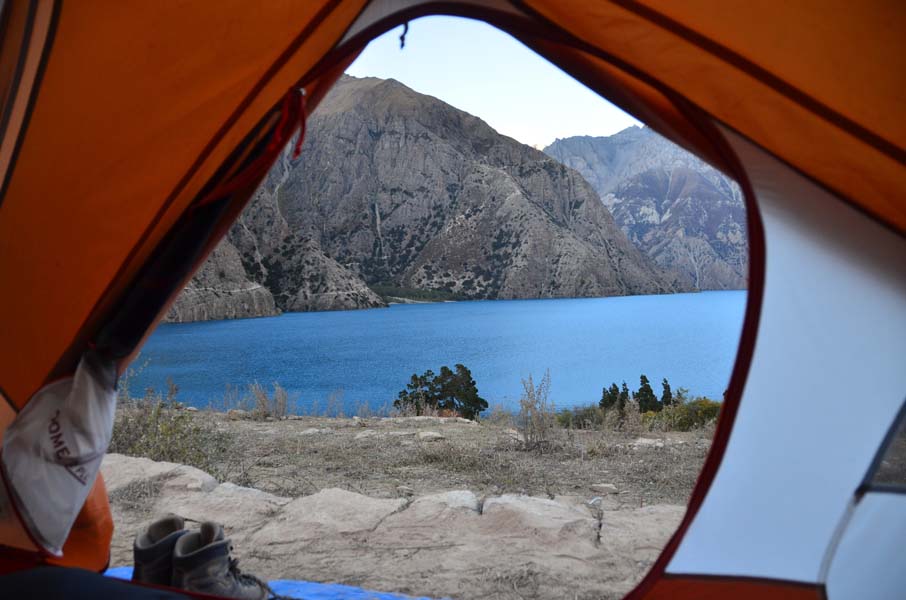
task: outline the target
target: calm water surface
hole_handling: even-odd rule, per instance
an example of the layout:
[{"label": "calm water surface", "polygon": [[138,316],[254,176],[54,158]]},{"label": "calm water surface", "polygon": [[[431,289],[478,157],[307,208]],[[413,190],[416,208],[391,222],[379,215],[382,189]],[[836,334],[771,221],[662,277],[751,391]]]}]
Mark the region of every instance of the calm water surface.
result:
[{"label": "calm water surface", "polygon": [[636,390],[640,373],[646,373],[659,395],[661,378],[668,378],[673,388],[686,387],[694,394],[720,399],[728,381],[736,353],[745,306],[745,291],[592,299],[489,301],[403,305],[374,310],[286,314],[278,317],[214,322],[163,325],[151,336],[135,364],[148,363],[131,385],[133,396],[148,388],[165,389],[168,376],[178,385],[181,401],[202,407],[222,399],[226,385],[243,386],[255,381],[268,385],[277,381],[296,396],[299,408],[324,407],[329,396],[340,389],[347,412],[365,403],[375,410],[392,401],[413,373],[461,362],[471,369],[481,394],[493,405],[517,406],[523,378],[532,374],[537,382],[548,368],[552,379],[552,399],[560,408],[598,401],[602,386],[625,380]]}]

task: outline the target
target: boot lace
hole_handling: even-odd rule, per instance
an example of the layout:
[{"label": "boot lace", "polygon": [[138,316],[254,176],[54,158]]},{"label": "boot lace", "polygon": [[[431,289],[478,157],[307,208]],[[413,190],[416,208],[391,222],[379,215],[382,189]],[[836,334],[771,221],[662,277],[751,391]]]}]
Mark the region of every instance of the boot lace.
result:
[{"label": "boot lace", "polygon": [[274,592],[268,583],[253,575],[242,572],[238,565],[239,560],[230,556],[228,569],[232,577],[242,584],[249,585],[256,585],[267,592],[269,600],[292,600],[291,598],[279,595]]}]

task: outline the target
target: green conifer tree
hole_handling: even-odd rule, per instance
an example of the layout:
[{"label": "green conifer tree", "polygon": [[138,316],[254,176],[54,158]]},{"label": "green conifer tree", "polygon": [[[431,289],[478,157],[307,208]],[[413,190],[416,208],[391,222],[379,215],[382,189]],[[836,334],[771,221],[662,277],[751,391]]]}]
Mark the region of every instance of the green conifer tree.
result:
[{"label": "green conifer tree", "polygon": [[613,383],[609,388],[607,387],[603,388],[601,400],[598,405],[606,410],[615,407],[619,400],[620,391],[616,383]]},{"label": "green conifer tree", "polygon": [[633,397],[638,403],[640,412],[657,411],[661,410],[661,405],[653,391],[647,377],[643,373],[640,377],[640,387]]},{"label": "green conifer tree", "polygon": [[622,418],[625,413],[625,409],[628,402],[630,398],[630,394],[629,389],[625,380],[622,385],[622,389],[620,391],[617,404],[618,411]]},{"label": "green conifer tree", "polygon": [[673,403],[673,396],[671,388],[668,381],[665,377],[662,382],[662,386],[663,390],[661,398],[661,402],[664,407],[671,406]]},{"label": "green conifer tree", "polygon": [[451,381],[452,390],[452,394],[455,401],[454,410],[460,414],[464,418],[472,420],[477,419],[480,413],[488,408],[488,402],[479,396],[476,383],[472,377],[470,370],[462,364],[455,364],[456,371]]}]

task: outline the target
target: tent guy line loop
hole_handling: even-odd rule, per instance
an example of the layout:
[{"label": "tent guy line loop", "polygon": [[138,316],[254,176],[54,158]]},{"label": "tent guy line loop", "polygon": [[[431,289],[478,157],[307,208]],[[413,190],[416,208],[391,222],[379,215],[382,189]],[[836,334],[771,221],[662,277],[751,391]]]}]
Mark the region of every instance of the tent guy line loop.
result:
[{"label": "tent guy line loop", "polygon": [[403,31],[399,37],[400,43],[400,50],[404,49],[405,45],[405,39],[409,29],[409,23],[407,20],[403,25]]}]

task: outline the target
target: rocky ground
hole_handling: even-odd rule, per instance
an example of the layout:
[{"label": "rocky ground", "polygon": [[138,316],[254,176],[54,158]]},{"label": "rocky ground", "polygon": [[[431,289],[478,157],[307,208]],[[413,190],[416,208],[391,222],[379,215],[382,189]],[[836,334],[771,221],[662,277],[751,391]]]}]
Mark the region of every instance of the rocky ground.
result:
[{"label": "rocky ground", "polygon": [[195,414],[235,436],[243,455],[218,468],[223,483],[196,468],[111,453],[103,466],[116,525],[111,565],[131,564],[131,543],[136,531],[156,516],[174,512],[194,521],[213,519],[224,523],[244,568],[268,579],[285,578],[344,583],[372,589],[435,597],[519,599],[536,598],[619,598],[641,579],[681,519],[686,499],[709,446],[708,433],[631,434],[559,430],[543,453],[525,450],[516,430],[503,423],[474,424],[463,420],[428,417],[377,419],[298,418],[278,421],[234,420],[225,415],[205,412]]}]

